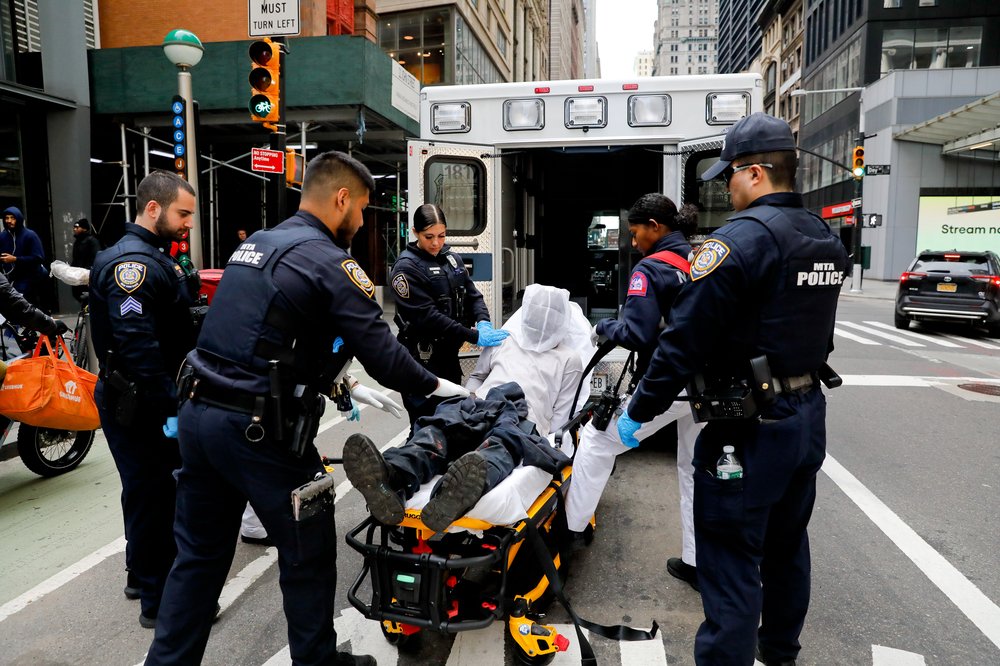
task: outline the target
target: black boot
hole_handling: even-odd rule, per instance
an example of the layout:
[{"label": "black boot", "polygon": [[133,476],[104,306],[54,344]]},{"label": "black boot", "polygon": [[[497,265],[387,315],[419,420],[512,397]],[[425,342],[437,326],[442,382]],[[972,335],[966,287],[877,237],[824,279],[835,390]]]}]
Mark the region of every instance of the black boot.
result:
[{"label": "black boot", "polygon": [[404,505],[399,495],[392,487],[390,480],[390,471],[379,451],[367,436],[359,433],[350,436],[345,442],[343,458],[344,470],[351,483],[364,497],[371,515],[382,524],[398,525],[404,518]]},{"label": "black boot", "polygon": [[487,463],[484,457],[477,451],[467,453],[451,464],[439,483],[433,496],[422,510],[421,519],[426,526],[436,532],[442,532],[453,522],[474,506],[484,493],[486,485]]}]

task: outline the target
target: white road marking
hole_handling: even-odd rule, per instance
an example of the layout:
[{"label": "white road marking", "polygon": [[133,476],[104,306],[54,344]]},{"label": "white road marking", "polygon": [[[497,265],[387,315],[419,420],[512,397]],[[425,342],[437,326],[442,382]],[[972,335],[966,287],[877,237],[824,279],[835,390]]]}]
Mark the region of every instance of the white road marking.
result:
[{"label": "white road marking", "polygon": [[502,620],[497,620],[485,628],[473,631],[464,631],[457,634],[451,648],[447,661],[445,666],[461,666],[471,664],[478,666],[504,666],[504,633],[507,629],[506,623]]},{"label": "white road marking", "polygon": [[[558,633],[568,638],[570,642],[568,648],[565,652],[557,652],[554,659],[551,663],[559,665],[577,665],[581,663],[581,655],[579,641],[573,624],[568,623],[564,624],[552,624]],[[590,633],[585,629],[581,629],[584,635],[590,640]]]},{"label": "white road marking", "polygon": [[1000,608],[924,540],[854,476],[828,454],[822,469],[841,489],[900,549],[980,630],[995,645],[1000,649]]},{"label": "white road marking", "polygon": [[913,331],[896,329],[895,327],[882,322],[872,321],[864,321],[865,324],[879,328],[889,330],[901,335],[912,337],[922,341],[941,346],[951,348],[962,348],[962,346],[951,342],[946,341],[930,335]]},{"label": "white road marking", "polygon": [[1000,349],[1000,346],[984,342],[981,341],[975,338],[958,336],[950,334],[942,334],[942,336],[953,340],[970,344],[987,349],[996,350]]},{"label": "white road marking", "polygon": [[396,647],[388,643],[384,637],[379,623],[366,618],[355,608],[351,607],[343,610],[335,620],[335,629],[340,646],[347,642],[351,643],[349,651],[353,654],[368,654],[374,657],[379,665],[394,666],[398,661],[398,651]]},{"label": "white road marking", "polygon": [[[281,650],[265,662],[262,666],[287,666],[291,663],[290,650],[288,646],[286,646]],[[394,659],[391,663],[392,665],[397,663]],[[391,662],[386,662],[387,666]]]},{"label": "white road marking", "polygon": [[881,345],[882,343],[868,339],[840,329],[835,327],[834,334],[865,345]]},{"label": "white road marking", "polygon": [[249,563],[235,576],[226,583],[219,597],[220,613],[229,608],[239,597],[243,593],[273,565],[278,559],[277,549],[269,546],[262,555]]},{"label": "white road marking", "polygon": [[908,347],[922,347],[925,345],[910,340],[894,334],[887,333],[874,329],[869,328],[857,323],[846,321],[838,321],[837,324],[841,326],[846,326],[863,332],[867,334],[886,339]]},{"label": "white road marking", "polygon": [[111,556],[124,551],[125,547],[125,538],[122,536],[50,577],[24,593],[0,607],[0,622],[24,608],[31,603],[40,599],[47,594],[54,591],[105,560]]},{"label": "white road marking", "polygon": [[659,635],[650,640],[640,641],[620,641],[621,664],[625,665],[634,664],[641,664],[645,666],[668,666],[665,650],[661,637]]},{"label": "white road marking", "polygon": [[872,662],[873,666],[924,666],[926,662],[923,656],[918,654],[908,652],[901,650],[872,644]]},{"label": "white road marking", "polygon": [[924,377],[908,376],[886,375],[843,375],[842,378],[845,386],[888,387],[931,387],[934,385]]}]

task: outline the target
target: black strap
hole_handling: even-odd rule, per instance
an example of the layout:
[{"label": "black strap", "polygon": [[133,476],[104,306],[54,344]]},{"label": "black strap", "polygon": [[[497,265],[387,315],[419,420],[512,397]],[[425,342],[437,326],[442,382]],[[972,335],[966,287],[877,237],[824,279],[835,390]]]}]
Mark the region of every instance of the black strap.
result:
[{"label": "black strap", "polygon": [[578,401],[585,379],[592,369],[613,349],[618,345],[609,339],[601,343],[594,355],[588,363],[582,374],[580,383],[579,383],[573,400],[572,407],[570,411],[570,415],[575,414]]},{"label": "black strap", "polygon": [[526,525],[526,533],[546,577],[555,595],[572,619],[580,646],[581,662],[584,666],[596,666],[597,662],[592,648],[581,628],[585,628],[592,633],[608,639],[620,641],[630,641],[649,640],[655,638],[658,631],[658,625],[654,619],[650,630],[640,630],[623,625],[600,625],[581,618],[574,611],[565,596],[559,574],[554,565],[552,556],[532,520],[527,520]]}]

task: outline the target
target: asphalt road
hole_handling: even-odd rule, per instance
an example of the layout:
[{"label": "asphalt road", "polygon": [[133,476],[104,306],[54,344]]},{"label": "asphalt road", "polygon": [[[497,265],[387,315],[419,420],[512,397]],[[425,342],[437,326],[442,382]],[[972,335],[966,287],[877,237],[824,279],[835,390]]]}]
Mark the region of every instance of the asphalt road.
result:
[{"label": "asphalt road", "polygon": [[[846,293],[841,299],[832,365],[846,378],[844,387],[829,392],[828,459],[819,478],[819,494],[812,524],[813,600],[803,635],[799,664],[970,665],[1000,664],[1000,570],[996,551],[1000,513],[1000,457],[995,444],[1000,398],[979,392],[1000,388],[1000,340],[951,328],[892,330],[891,285],[873,285],[860,298]],[[49,665],[76,664],[129,665],[141,663],[152,634],[137,624],[138,605],[123,598],[124,564],[118,478],[102,436],[79,469],[56,479],[38,479],[15,459],[0,466],[0,664]],[[674,450],[669,446],[641,448],[622,456],[599,509],[596,541],[573,560],[566,588],[579,615],[594,621],[647,627],[655,618],[661,629],[656,641],[620,645],[597,637],[592,640],[600,664],[692,664],[693,635],[702,617],[699,594],[665,573],[664,560],[680,551]],[[204,664],[288,664],[287,644],[273,551],[240,543]],[[339,553],[338,628],[344,648],[377,655],[380,664],[502,665],[516,663],[504,623],[454,637],[426,634],[412,650],[402,654],[384,641],[376,622],[365,620],[348,604],[345,591],[362,566],[358,555],[344,545]],[[384,446],[401,442],[405,423],[367,407],[360,425],[341,421],[333,409],[317,442],[322,453],[337,456],[347,435],[360,429]],[[367,516],[363,503],[338,468],[337,522],[341,535]],[[544,621],[568,630],[566,613],[555,605]],[[571,648],[552,663],[579,663],[575,637],[570,629]]]}]

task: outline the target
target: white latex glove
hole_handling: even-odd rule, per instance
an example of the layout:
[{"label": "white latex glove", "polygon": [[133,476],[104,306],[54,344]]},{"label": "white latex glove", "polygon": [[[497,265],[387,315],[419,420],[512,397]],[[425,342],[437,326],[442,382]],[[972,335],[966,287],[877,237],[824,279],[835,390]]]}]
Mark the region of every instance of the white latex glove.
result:
[{"label": "white latex glove", "polygon": [[438,387],[429,395],[432,396],[448,398],[449,397],[467,397],[471,394],[466,388],[442,378],[439,378]]},{"label": "white latex glove", "polygon": [[374,390],[358,383],[351,388],[350,391],[353,401],[363,403],[390,413],[397,418],[401,417],[402,406],[395,402],[385,394]]},{"label": "white latex glove", "polygon": [[598,346],[599,339],[600,337],[597,331],[596,325],[591,327],[590,337],[590,341],[593,346]]}]

